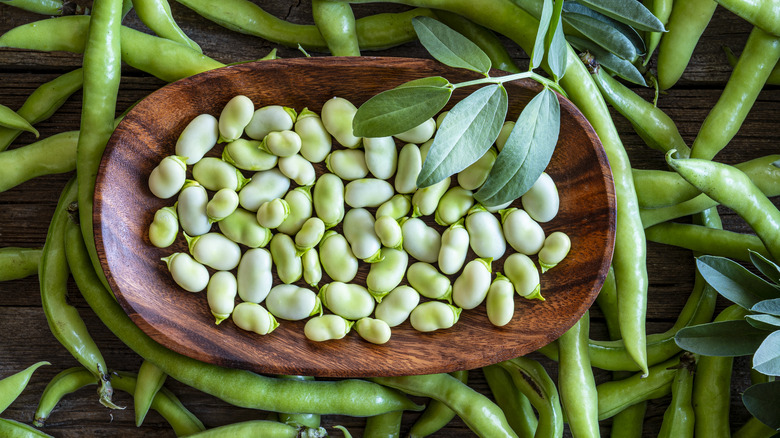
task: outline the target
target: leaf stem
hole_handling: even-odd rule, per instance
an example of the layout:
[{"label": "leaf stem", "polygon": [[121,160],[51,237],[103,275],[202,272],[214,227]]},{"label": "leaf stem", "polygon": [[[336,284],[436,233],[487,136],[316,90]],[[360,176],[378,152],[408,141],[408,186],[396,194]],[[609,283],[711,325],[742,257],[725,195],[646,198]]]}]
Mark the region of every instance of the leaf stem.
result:
[{"label": "leaf stem", "polygon": [[480,78],[474,80],[453,84],[450,85],[454,89],[487,83],[498,84],[526,78],[530,78],[546,86],[551,88],[566,97],[565,91],[555,82],[531,71],[528,71],[504,76]]}]

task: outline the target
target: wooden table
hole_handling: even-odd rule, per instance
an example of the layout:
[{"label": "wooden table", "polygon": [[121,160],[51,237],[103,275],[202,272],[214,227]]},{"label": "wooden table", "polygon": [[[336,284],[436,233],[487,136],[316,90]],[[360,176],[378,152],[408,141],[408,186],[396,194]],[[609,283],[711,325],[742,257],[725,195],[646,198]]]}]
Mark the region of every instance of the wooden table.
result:
[{"label": "wooden table", "polygon": [[[37,361],[47,360],[53,364],[37,371],[25,393],[3,413],[3,417],[30,423],[43,388],[57,372],[78,364],[51,334],[41,307],[37,277],[0,283],[0,377],[16,372]],[[690,144],[709,110],[717,101],[731,70],[720,47],[725,44],[740,52],[752,26],[719,7],[714,18],[703,36],[681,81],[659,99],[659,107],[675,120],[684,139]],[[69,437],[97,436],[108,437],[173,436],[173,432],[158,414],[151,411],[141,429],[134,426],[132,407],[122,411],[110,411],[100,406],[93,390],[82,390],[65,398],[50,417],[44,430],[54,436]],[[0,246],[42,246],[60,190],[71,175],[66,174],[35,179],[0,195]],[[659,332],[670,328],[693,285],[693,260],[689,251],[649,242],[647,259],[650,281],[647,333]],[[37,53],[19,50],[0,49],[0,102],[16,110],[34,89],[43,83],[80,66],[82,56],[66,53]],[[263,57],[272,48],[278,48],[280,57],[302,57],[301,52],[230,31],[208,21],[177,3],[172,3],[173,13],[183,30],[203,47],[204,53],[226,63]],[[780,118],[780,88],[768,86],[761,94],[740,132],[717,159],[730,164],[777,152],[777,122]],[[232,407],[217,399],[169,379],[166,385],[209,427],[267,417],[266,413]],[[90,310],[73,285],[69,299],[77,307],[110,366],[129,371],[136,371],[142,360],[108,331]],[[664,169],[663,156],[645,146],[625,119],[614,113],[615,122],[635,168]],[[161,86],[164,82],[125,66],[117,107],[117,113]],[[77,92],[53,117],[37,125],[42,137],[79,128],[81,95]],[[740,392],[748,386],[749,360],[737,358],[732,383],[731,427],[736,430],[749,416],[740,401]],[[261,2],[268,12],[296,23],[312,23],[309,2],[274,0]],[[0,32],[44,17],[0,4]],[[656,436],[669,396],[650,403],[645,423],[645,436]],[[428,57],[418,43],[409,43],[380,53],[389,56]],[[325,417],[322,425],[329,427],[340,423],[359,435],[364,423],[363,418]],[[458,418],[435,436],[449,437],[474,436]],[[405,6],[359,5],[354,8],[358,17],[377,12],[406,10]],[[726,229],[749,232],[743,221],[731,212],[721,209]],[[607,333],[600,312],[594,307],[591,337],[604,339]],[[476,390],[488,394],[489,390],[480,371],[470,371],[470,383]],[[518,47],[507,41],[508,50],[521,67],[527,65],[527,57]],[[131,11],[124,23],[138,29],[146,29]],[[132,406],[132,399],[120,392],[114,399],[121,405]],[[409,413],[404,416],[404,433],[419,414]],[[34,141],[33,135],[25,133],[15,143],[20,146]],[[607,381],[610,374],[596,369],[597,382]],[[535,355],[547,365],[554,378],[556,370],[554,363]],[[639,93],[648,99],[652,98],[650,89],[640,89]],[[717,310],[724,308],[727,302],[720,299]],[[609,431],[609,421],[604,421],[602,430]]]}]

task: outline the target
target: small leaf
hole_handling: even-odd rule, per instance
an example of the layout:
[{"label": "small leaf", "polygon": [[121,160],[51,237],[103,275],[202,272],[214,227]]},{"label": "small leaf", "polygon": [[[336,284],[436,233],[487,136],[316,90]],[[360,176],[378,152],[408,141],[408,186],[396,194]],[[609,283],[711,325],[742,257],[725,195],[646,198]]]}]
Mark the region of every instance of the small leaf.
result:
[{"label": "small leaf", "polygon": [[755,328],[742,319],[734,321],[728,321],[716,322],[686,327],[677,332],[675,341],[679,347],[694,353],[710,356],[740,356],[753,354],[767,335],[766,331]]},{"label": "small leaf", "polygon": [[741,397],[744,405],[750,413],[760,421],[770,427],[776,429],[780,429],[780,409],[777,408],[780,406],[780,379],[775,381],[753,385],[746,389]]},{"label": "small leaf", "polygon": [[614,0],[579,0],[579,2],[598,12],[599,12],[620,22],[631,26],[637,30],[642,31],[665,32],[666,30],[663,25],[654,14],[647,9],[641,2],[636,1]]},{"label": "small leaf", "polygon": [[644,86],[647,85],[643,76],[636,67],[632,63],[605,50],[596,44],[590,41],[572,36],[567,36],[568,42],[579,51],[587,51],[591,53],[602,67],[621,78],[633,83]]},{"label": "small leaf", "polygon": [[758,315],[748,315],[745,317],[746,321],[754,327],[759,329],[772,331],[776,330],[780,328],[780,317],[775,316],[773,315],[762,314]]},{"label": "small leaf", "polygon": [[531,61],[530,60],[529,70],[532,70],[540,64],[545,54],[545,39],[553,14],[553,2],[544,0],[542,3],[542,10],[536,37],[532,52]]},{"label": "small leaf", "polygon": [[524,194],[535,182],[547,166],[557,143],[560,127],[560,109],[557,97],[549,88],[545,88],[530,101],[522,111],[503,148],[499,154],[484,184],[474,195],[475,199],[486,207],[499,205],[517,198]]},{"label": "small leaf", "polygon": [[765,299],[770,299],[778,297],[778,289],[737,263],[724,257],[712,256],[702,256],[697,259],[697,268],[706,281],[724,297],[746,309],[750,309],[759,302]]},{"label": "small leaf", "polygon": [[426,77],[409,81],[398,86],[395,88],[401,88],[423,86],[431,86],[438,87],[442,88],[449,87],[450,83],[446,78],[439,76],[429,76],[431,77]]},{"label": "small leaf", "polygon": [[775,331],[768,336],[755,352],[753,359],[753,368],[763,374],[771,376],[780,376],[780,331]]},{"label": "small leaf", "polygon": [[440,22],[430,17],[419,16],[412,19],[413,26],[421,43],[432,56],[439,61],[451,67],[462,68],[482,73],[487,75],[491,67],[491,62],[488,56],[474,43],[467,38]]},{"label": "small leaf", "polygon": [[505,88],[500,85],[490,85],[479,89],[456,104],[449,112],[435,136],[417,179],[417,187],[423,188],[434,184],[464,169],[477,160],[491,147],[501,129],[507,112],[508,100]]},{"label": "small leaf", "polygon": [[780,267],[776,264],[762,255],[749,249],[749,256],[752,263],[760,272],[776,284],[780,286]]},{"label": "small leaf", "polygon": [[563,16],[564,21],[586,37],[606,50],[614,54],[631,62],[633,62],[637,59],[638,55],[637,51],[632,42],[623,34],[614,28],[607,26],[602,22],[586,15],[572,13],[568,13]]},{"label": "small leaf", "polygon": [[437,114],[448,102],[452,92],[451,88],[447,86],[429,85],[412,85],[399,87],[377,94],[360,106],[353,120],[353,134],[360,137],[379,137],[395,135],[404,132],[417,126]]},{"label": "small leaf", "polygon": [[750,310],[754,312],[777,316],[780,316],[780,298],[775,298],[761,301],[753,306]]},{"label": "small leaf", "polygon": [[554,79],[558,80],[564,76],[568,61],[568,49],[563,31],[562,23],[559,21],[555,27],[552,39],[547,52],[547,62]]},{"label": "small leaf", "polygon": [[589,8],[575,1],[566,1],[564,5],[564,13],[575,13],[589,16],[600,21],[609,26],[619,31],[629,39],[637,50],[639,54],[646,54],[646,48],[644,40],[634,28],[604,15]]}]

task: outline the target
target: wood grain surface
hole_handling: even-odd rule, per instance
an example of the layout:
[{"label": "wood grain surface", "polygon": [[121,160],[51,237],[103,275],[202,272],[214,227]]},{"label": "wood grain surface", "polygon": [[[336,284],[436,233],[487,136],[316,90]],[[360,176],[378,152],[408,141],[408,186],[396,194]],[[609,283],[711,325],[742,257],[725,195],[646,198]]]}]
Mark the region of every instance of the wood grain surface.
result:
[{"label": "wood grain surface", "polygon": [[[41,307],[37,277],[0,283],[0,376],[9,375],[43,359],[53,364],[38,370],[24,393],[1,416],[29,423],[44,387],[59,371],[78,364],[51,334]],[[690,144],[707,114],[718,99],[731,71],[720,46],[727,44],[739,54],[752,26],[722,8],[718,8],[680,82],[659,98],[658,104],[676,123],[684,139]],[[85,389],[65,397],[50,418],[44,430],[56,437],[171,437],[175,435],[162,417],[151,411],[140,428],[135,428],[132,408],[114,412],[101,407],[93,390]],[[71,173],[35,179],[0,194],[0,246],[42,246],[58,195]],[[693,260],[690,251],[649,242],[647,263],[650,281],[647,333],[659,333],[671,327],[693,285]],[[42,53],[0,48],[0,102],[16,110],[37,86],[81,65],[81,56],[67,53]],[[296,49],[282,47],[219,27],[172,1],[173,15],[186,33],[198,42],[207,54],[225,63],[259,58],[276,46],[284,59],[303,56]],[[735,163],[777,152],[777,122],[780,118],[780,87],[768,86],[762,91],[739,133],[715,159],[728,163]],[[165,383],[208,428],[246,420],[268,418],[269,413],[237,408],[170,379]],[[111,368],[136,372],[142,361],[103,326],[86,304],[75,287],[71,286],[69,300],[77,307]],[[648,149],[623,117],[611,111],[634,168],[664,169],[663,155]],[[117,114],[165,84],[161,81],[124,65]],[[82,97],[77,93],[51,118],[36,125],[43,137],[67,130],[78,129]],[[739,357],[735,362],[732,384],[730,420],[733,432],[749,418],[739,398],[749,383],[749,360]],[[312,23],[310,3],[291,0],[262,1],[263,8],[275,16],[299,23]],[[0,4],[0,32],[43,17]],[[643,436],[656,437],[669,396],[649,402]],[[342,436],[331,427],[340,423],[360,437],[366,419],[327,415],[322,422],[334,436]],[[375,54],[430,58],[416,42]],[[471,437],[475,435],[456,417],[437,437]],[[727,209],[720,208],[725,228],[736,231],[751,232],[742,220]],[[591,338],[606,339],[606,329],[597,305],[592,310]],[[397,5],[356,5],[356,16],[406,9]],[[470,386],[480,393],[490,394],[480,370],[469,372]],[[522,68],[527,67],[527,56],[513,43],[503,40],[510,54]],[[544,363],[554,380],[558,377],[556,364],[536,354],[530,355]],[[123,23],[148,33],[133,11]],[[419,413],[404,413],[402,432],[406,434]],[[34,142],[34,136],[26,133],[18,138],[13,148]],[[121,405],[132,406],[132,397],[119,392],[114,399]],[[611,373],[595,369],[596,382],[611,380]],[[641,96],[652,100],[651,89],[635,88]],[[601,422],[603,435],[609,435],[611,420]],[[722,310],[728,303],[720,299],[716,310]]]}]

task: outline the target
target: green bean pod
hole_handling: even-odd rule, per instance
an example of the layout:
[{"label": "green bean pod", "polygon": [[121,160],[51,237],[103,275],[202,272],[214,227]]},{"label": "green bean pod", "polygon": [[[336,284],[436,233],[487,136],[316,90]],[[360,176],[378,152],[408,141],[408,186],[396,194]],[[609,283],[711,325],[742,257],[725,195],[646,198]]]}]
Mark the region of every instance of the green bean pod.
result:
[{"label": "green bean pod", "polygon": [[680,364],[671,386],[672,398],[671,403],[664,414],[658,437],[665,438],[677,437],[682,438],[694,436],[694,431],[695,417],[691,399],[694,379],[695,359],[692,354],[684,353],[681,357]]},{"label": "green bean pod", "polygon": [[437,262],[441,246],[441,237],[436,229],[428,226],[420,218],[405,218],[400,221],[403,237],[403,248],[414,258],[420,261],[428,263],[433,263]]},{"label": "green bean pod", "polygon": [[235,306],[235,299],[238,288],[237,278],[229,271],[217,271],[210,277],[207,287],[207,299],[211,313],[215,319],[215,324],[219,324],[231,315]]},{"label": "green bean pod", "polygon": [[97,385],[97,379],[94,374],[82,367],[78,366],[63,370],[50,380],[42,393],[34,415],[33,425],[38,428],[44,427],[46,421],[57,404],[64,396],[80,389],[88,385]]},{"label": "green bean pod", "polygon": [[13,437],[13,438],[18,437],[28,438],[45,437],[52,438],[52,436],[27,425],[10,419],[0,419],[0,433],[2,436]]},{"label": "green bean pod", "polygon": [[740,233],[726,230],[714,229],[692,224],[685,224],[674,222],[666,222],[647,228],[646,233],[649,241],[682,247],[703,253],[750,262],[750,251],[756,252],[766,257],[771,257],[758,235]]},{"label": "green bean pod", "polygon": [[440,300],[444,300],[451,302],[453,287],[449,278],[441,273],[431,264],[423,262],[417,262],[408,267],[406,276],[410,286],[421,295],[427,298]]},{"label": "green bean pod", "polygon": [[392,137],[376,137],[372,138],[365,138],[363,141],[365,152],[365,162],[368,169],[375,178],[387,180],[391,178],[396,172],[398,159],[398,152],[395,142]]},{"label": "green bean pod", "polygon": [[353,254],[358,258],[363,260],[368,263],[375,263],[383,260],[382,245],[374,230],[375,221],[373,215],[367,210],[363,208],[352,208],[345,214],[343,227],[345,239],[349,242]]},{"label": "green bean pod", "polygon": [[152,363],[144,360],[139,368],[135,390],[133,394],[135,419],[136,427],[140,427],[156,395],[162,387],[167,377],[165,373]]},{"label": "green bean pod", "polygon": [[255,111],[249,123],[245,128],[246,135],[255,140],[262,140],[271,132],[293,129],[297,114],[294,109],[277,105],[270,105],[259,108]]},{"label": "green bean pod", "polygon": [[557,389],[554,383],[542,366],[534,360],[523,357],[514,359],[496,364],[508,373],[518,390],[528,399],[539,414],[538,424],[534,435],[539,437],[548,436],[562,436],[563,428],[563,415]]},{"label": "green bean pod", "polygon": [[217,270],[233,270],[238,264],[241,257],[241,250],[238,244],[223,235],[219,233],[210,232],[199,236],[190,237],[185,233],[185,238],[187,242],[190,253],[196,261]]},{"label": "green bean pod", "polygon": [[442,180],[425,188],[420,188],[415,191],[412,197],[412,206],[413,208],[412,217],[428,216],[437,212],[437,208],[442,198],[448,190],[451,181],[451,177],[447,177]]},{"label": "green bean pod", "polygon": [[293,321],[298,321],[317,314],[322,315],[322,305],[320,299],[314,292],[309,289],[289,284],[281,284],[273,287],[265,300],[265,304],[269,312],[278,318]]},{"label": "green bean pod", "polygon": [[238,192],[240,205],[245,209],[254,212],[258,211],[259,207],[264,203],[277,198],[281,198],[287,193],[290,186],[290,179],[283,175],[279,169],[274,168],[269,170],[261,171],[254,173],[249,182]]},{"label": "green bean pod", "polygon": [[198,44],[187,36],[176,23],[172,15],[169,4],[167,0],[133,0],[133,6],[138,16],[144,24],[152,30],[157,35],[184,45],[199,52],[203,52]]},{"label": "green bean pod", "polygon": [[38,139],[39,135],[37,130],[23,117],[8,107],[0,104],[0,126],[6,128],[30,132],[34,134]]},{"label": "green bean pod", "polygon": [[300,186],[290,191],[285,195],[284,199],[287,203],[290,211],[288,216],[284,220],[277,228],[278,231],[292,236],[298,233],[308,219],[312,217],[313,203],[310,186]]},{"label": "green bean pod", "polygon": [[206,209],[207,215],[212,222],[218,222],[232,214],[238,207],[239,203],[239,197],[235,190],[228,188],[223,188],[216,192],[212,198],[207,204]]},{"label": "green bean pod", "polygon": [[312,248],[301,255],[303,267],[303,278],[306,283],[313,287],[317,287],[322,278],[322,266],[320,262],[318,253],[315,248]]},{"label": "green bean pod", "polygon": [[382,251],[383,260],[371,264],[369,272],[366,279],[367,288],[370,294],[379,302],[389,293],[397,287],[403,279],[407,269],[408,261],[408,256],[405,251],[391,248],[384,248]]},{"label": "green bean pod", "polygon": [[741,0],[717,0],[720,5],[754,25],[773,35],[780,35],[780,25],[777,24],[780,19],[780,13],[778,10],[778,2],[775,0],[757,3]]},{"label": "green bean pod", "polygon": [[307,321],[304,327],[304,333],[307,339],[317,342],[323,342],[329,340],[341,339],[347,335],[351,329],[354,323],[338,315],[332,314],[327,314],[311,318]]},{"label": "green bean pod", "polygon": [[301,145],[300,154],[309,161],[313,163],[318,163],[323,161],[330,152],[332,147],[332,138],[325,128],[320,117],[314,112],[304,108],[298,115],[294,127],[294,131],[301,137]]},{"label": "green bean pod", "polygon": [[578,322],[558,339],[559,355],[559,365],[558,380],[562,406],[567,415],[573,436],[582,437],[600,437],[598,419],[598,397],[594,378],[588,354],[588,342],[590,322],[589,314],[587,311]]},{"label": "green bean pod", "polygon": [[661,397],[669,393],[672,381],[676,372],[676,367],[679,363],[679,356],[650,367],[649,373],[645,378],[640,372],[622,380],[605,382],[597,386],[598,396],[598,416],[599,420],[607,419],[626,408],[642,401]]},{"label": "green bean pod", "polygon": [[350,149],[354,149],[361,145],[361,138],[354,136],[352,128],[352,122],[357,109],[351,102],[343,98],[337,97],[333,97],[325,102],[322,107],[321,116],[322,122],[326,129],[340,145]]},{"label": "green bean pod", "polygon": [[382,217],[385,216],[391,217],[397,221],[409,214],[411,207],[410,195],[402,194],[395,194],[391,199],[382,204],[377,208],[375,216],[376,216],[377,220]]},{"label": "green bean pod", "polygon": [[431,332],[436,330],[447,329],[455,325],[459,319],[462,309],[440,301],[428,301],[420,304],[413,309],[409,317],[410,322],[413,328],[421,332]]},{"label": "green bean pod", "polygon": [[323,305],[335,314],[352,321],[371,315],[375,306],[375,300],[366,288],[358,284],[350,283],[345,283],[336,281],[324,285],[320,290],[318,295]]},{"label": "green bean pod", "polygon": [[193,259],[188,253],[174,253],[167,257],[160,259],[165,262],[175,282],[184,289],[190,292],[200,292],[206,288],[209,280],[209,274],[207,268]]},{"label": "green bean pod", "polygon": [[297,253],[294,242],[290,236],[282,233],[277,233],[272,238],[269,246],[272,257],[273,263],[276,267],[277,274],[282,282],[286,284],[294,283],[301,278],[303,270],[301,258]]},{"label": "green bean pod", "polygon": [[268,312],[265,308],[258,304],[249,302],[243,302],[236,305],[232,314],[232,319],[236,326],[243,330],[250,331],[261,335],[265,335],[270,333],[277,328],[279,324],[276,320],[273,315]]},{"label": "green bean pod", "polygon": [[481,369],[496,403],[504,413],[509,424],[514,432],[520,437],[533,437],[537,427],[538,421],[528,398],[517,389],[512,379],[511,375],[498,365],[490,365]]},{"label": "green bean pod", "polygon": [[3,378],[0,382],[0,394],[3,394],[0,398],[0,414],[14,401],[15,401],[26,387],[33,373],[40,367],[44,365],[50,365],[50,363],[45,361],[41,361],[30,366],[24,370]]},{"label": "green bean pod", "polygon": [[43,251],[39,248],[3,247],[0,250],[0,282],[21,279],[38,273],[39,262]]},{"label": "green bean pod", "polygon": [[326,232],[321,240],[319,245],[320,261],[325,272],[335,281],[348,282],[352,280],[356,276],[358,268],[358,260],[353,254],[349,244],[344,236],[332,230]]},{"label": "green bean pod", "polygon": [[[456,414],[444,402],[434,399],[428,403],[427,408],[415,422],[409,432],[409,438],[421,438],[432,434],[440,430],[450,422]],[[468,371],[466,370],[452,372],[451,375],[465,384],[468,382]]]},{"label": "green bean pod", "polygon": [[192,119],[182,131],[177,140],[175,147],[175,155],[182,157],[186,157],[186,164],[191,165],[195,164],[201,160],[205,154],[213,148],[217,143],[219,136],[219,123],[217,118],[209,114],[201,114]]},{"label": "green bean pod", "polygon": [[[280,422],[300,428],[301,427],[307,427],[312,429],[305,431],[313,435],[309,437],[301,437],[304,438],[320,438],[313,434],[315,428],[323,432],[323,436],[327,435],[324,429],[320,428],[321,420],[321,416],[317,414],[300,413],[298,414],[285,414],[281,413],[277,415]],[[314,380],[314,377],[310,376],[288,375],[280,375],[279,378],[292,380],[309,381]]]},{"label": "green bean pod", "polygon": [[225,218],[218,222],[218,227],[221,233],[231,240],[239,244],[252,248],[265,247],[270,241],[272,234],[269,229],[262,226],[257,222],[256,215],[249,211],[238,207],[235,211]]},{"label": "green bean pod", "polygon": [[168,199],[179,193],[185,182],[187,166],[185,162],[186,157],[174,156],[167,156],[151,171],[148,182],[150,190],[156,197],[163,199]]},{"label": "green bean pod", "polygon": [[360,51],[356,29],[356,22],[352,8],[348,3],[341,3],[324,0],[312,0],[312,15],[315,23],[333,56],[360,56]]},{"label": "green bean pod", "polygon": [[420,296],[418,292],[409,286],[402,285],[397,287],[385,296],[375,307],[375,314],[376,318],[383,320],[391,327],[399,325],[407,319],[414,308],[419,304]]},{"label": "green bean pod", "polygon": [[[16,148],[6,151],[0,152],[0,168],[3,168],[3,172],[0,176],[0,193],[39,176],[68,172],[74,170],[76,166],[76,150],[78,139],[78,131],[70,131],[56,134],[25,146]],[[2,128],[0,128],[0,135],[2,135]]]},{"label": "green bean pod", "polygon": [[326,173],[319,177],[313,188],[313,205],[316,216],[323,220],[326,228],[331,228],[337,225],[343,220],[345,212],[344,201],[344,185],[341,179],[337,176],[331,173]]},{"label": "green bean pod", "polygon": [[718,4],[712,0],[682,0],[674,3],[666,28],[668,32],[663,35],[659,44],[657,65],[658,75],[658,84],[661,90],[669,89],[679,80],[688,64],[699,39],[709,23]]},{"label": "green bean pod", "polygon": [[394,182],[395,191],[401,194],[408,194],[417,191],[417,178],[422,168],[422,159],[419,146],[409,143],[402,147],[399,153],[396,176]]},{"label": "green bean pod", "polygon": [[221,159],[239,169],[251,171],[262,171],[274,168],[278,162],[278,157],[259,148],[261,141],[238,138],[228,143],[223,150]]},{"label": "green bean pod", "polygon": [[272,253],[265,249],[261,248],[254,248],[246,251],[243,255],[237,267],[237,292],[242,301],[260,303],[264,301],[272,287],[273,283],[272,267],[273,261]]},{"label": "green bean pod", "polygon": [[360,335],[360,337],[369,342],[380,345],[388,342],[391,336],[391,330],[388,324],[383,320],[366,317],[357,320],[354,326],[355,331]]}]

